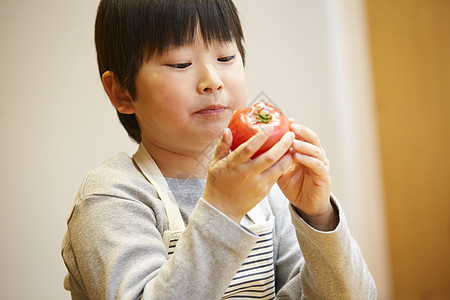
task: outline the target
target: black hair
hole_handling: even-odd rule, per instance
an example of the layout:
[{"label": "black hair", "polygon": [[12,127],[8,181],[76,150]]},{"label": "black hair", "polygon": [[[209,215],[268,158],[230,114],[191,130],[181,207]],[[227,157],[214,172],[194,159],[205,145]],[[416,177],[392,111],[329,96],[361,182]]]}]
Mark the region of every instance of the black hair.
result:
[{"label": "black hair", "polygon": [[[112,71],[119,86],[126,88],[135,102],[136,92],[135,79],[143,63],[156,53],[161,53],[173,46],[180,46],[193,42],[198,27],[204,41],[207,45],[215,41],[226,42],[235,41],[245,63],[245,51],[243,45],[244,37],[237,10],[232,0],[101,0],[98,7],[97,16],[95,24],[95,41],[99,71],[101,76],[108,70]],[[130,137],[137,143],[141,143],[141,133],[135,114],[123,114],[117,111],[120,120]]]}]

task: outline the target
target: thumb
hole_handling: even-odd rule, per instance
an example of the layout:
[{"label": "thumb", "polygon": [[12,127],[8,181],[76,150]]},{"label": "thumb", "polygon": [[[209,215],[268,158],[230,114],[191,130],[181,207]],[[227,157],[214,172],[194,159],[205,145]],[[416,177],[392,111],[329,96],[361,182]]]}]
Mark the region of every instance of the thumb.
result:
[{"label": "thumb", "polygon": [[228,155],[229,153],[233,137],[229,128],[225,128],[223,133],[217,145],[213,161],[218,161],[222,159]]}]

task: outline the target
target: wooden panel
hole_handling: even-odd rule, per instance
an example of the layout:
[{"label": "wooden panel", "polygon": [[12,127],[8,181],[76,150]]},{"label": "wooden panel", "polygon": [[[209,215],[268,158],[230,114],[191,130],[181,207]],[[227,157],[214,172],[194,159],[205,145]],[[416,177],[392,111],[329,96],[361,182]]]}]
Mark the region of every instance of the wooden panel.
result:
[{"label": "wooden panel", "polygon": [[450,80],[450,0],[366,0],[372,57],[382,158],[392,271],[394,299],[450,299]]}]

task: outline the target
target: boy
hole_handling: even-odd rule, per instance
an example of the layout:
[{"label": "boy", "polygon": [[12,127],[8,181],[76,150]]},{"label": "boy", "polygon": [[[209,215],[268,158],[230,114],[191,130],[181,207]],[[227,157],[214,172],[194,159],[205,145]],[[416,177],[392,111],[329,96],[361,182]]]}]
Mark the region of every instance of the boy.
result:
[{"label": "boy", "polygon": [[236,9],[230,0],[191,1],[123,0],[101,0],[96,21],[96,43],[99,67],[102,83],[127,132],[140,146],[132,159],[122,152],[90,172],[82,184],[68,220],[68,229],[62,245],[62,254],[68,270],[64,285],[74,299],[218,299],[222,298],[295,299],[376,299],[376,291],[374,283],[356,243],[350,236],[340,204],[331,196],[328,161],[315,133],[293,122],[290,131],[267,152],[252,160],[252,156],[270,135],[270,130],[262,131],[232,152],[228,149],[233,137],[226,127],[234,110],[246,105],[245,89],[243,35]]}]

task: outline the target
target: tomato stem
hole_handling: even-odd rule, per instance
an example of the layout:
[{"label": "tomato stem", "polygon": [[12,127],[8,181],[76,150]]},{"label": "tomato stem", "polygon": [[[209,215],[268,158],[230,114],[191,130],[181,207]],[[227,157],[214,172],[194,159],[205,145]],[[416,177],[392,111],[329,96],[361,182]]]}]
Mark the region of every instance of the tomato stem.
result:
[{"label": "tomato stem", "polygon": [[264,123],[268,123],[270,122],[272,118],[270,114],[270,113],[262,111],[264,110],[262,109],[260,110],[259,110],[257,115],[256,118],[257,122]]}]

